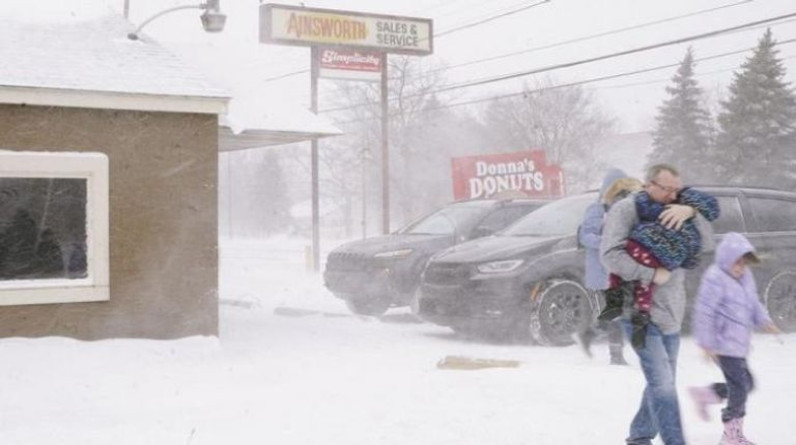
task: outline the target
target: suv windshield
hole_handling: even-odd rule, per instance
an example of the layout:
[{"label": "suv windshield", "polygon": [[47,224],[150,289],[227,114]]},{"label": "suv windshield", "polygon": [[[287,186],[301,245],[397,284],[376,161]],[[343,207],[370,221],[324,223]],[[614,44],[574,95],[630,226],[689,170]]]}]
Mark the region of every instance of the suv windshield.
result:
[{"label": "suv windshield", "polygon": [[443,208],[429,215],[418,220],[399,230],[398,233],[405,234],[426,234],[443,235],[454,234],[461,230],[463,226],[473,223],[476,219],[481,217],[492,204],[492,202],[484,201],[475,201],[471,202],[454,204]]},{"label": "suv windshield", "polygon": [[560,199],[541,207],[515,223],[499,234],[506,236],[537,236],[542,237],[575,235],[583,219],[587,207],[597,199],[596,193],[589,193]]}]

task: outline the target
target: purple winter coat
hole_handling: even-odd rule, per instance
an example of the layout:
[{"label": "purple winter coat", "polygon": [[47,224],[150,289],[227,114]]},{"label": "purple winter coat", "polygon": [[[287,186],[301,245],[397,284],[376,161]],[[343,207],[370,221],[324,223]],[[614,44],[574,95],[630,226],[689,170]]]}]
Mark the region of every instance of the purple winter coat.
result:
[{"label": "purple winter coat", "polygon": [[605,194],[610,187],[616,180],[628,177],[621,169],[610,169],[603,180],[598,199],[586,209],[583,222],[579,228],[578,236],[579,242],[585,247],[585,264],[584,285],[587,289],[596,290],[604,290],[609,288],[609,276],[599,257],[599,249],[602,233],[602,229],[606,211],[604,202]]},{"label": "purple winter coat", "polygon": [[760,301],[752,272],[747,268],[741,279],[735,279],[730,273],[730,267],[741,257],[748,252],[754,252],[753,245],[742,235],[732,232],[726,234],[716,248],[715,261],[704,273],[698,292],[693,321],[693,331],[699,346],[718,355],[733,357],[747,357],[749,350],[752,327],[759,327],[771,322],[769,315]]}]

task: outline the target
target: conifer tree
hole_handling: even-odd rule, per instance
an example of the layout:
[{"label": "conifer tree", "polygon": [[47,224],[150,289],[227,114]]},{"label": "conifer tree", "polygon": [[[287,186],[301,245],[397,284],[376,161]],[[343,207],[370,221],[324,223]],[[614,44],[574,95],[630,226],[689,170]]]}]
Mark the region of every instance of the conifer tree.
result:
[{"label": "conifer tree", "polygon": [[260,220],[257,225],[265,230],[267,235],[285,232],[291,222],[290,209],[291,204],[281,163],[281,157],[278,151],[274,149],[266,150],[260,161],[260,168],[255,171],[257,175],[253,182],[257,189],[252,191],[255,196],[260,196],[255,205],[260,207]]},{"label": "conifer tree", "polygon": [[653,139],[653,149],[648,158],[648,165],[660,163],[668,163],[678,166],[688,182],[703,182],[711,180],[708,156],[711,140],[710,114],[703,105],[702,97],[703,93],[694,78],[694,65],[693,50],[689,48],[676,73],[672,78],[672,83],[665,88],[669,96],[659,108]]},{"label": "conifer tree", "polygon": [[785,80],[786,71],[777,55],[776,42],[769,28],[760,40],[753,53],[735,74],[729,90],[729,99],[721,104],[723,110],[718,118],[720,127],[715,154],[716,167],[725,180],[730,183],[792,189],[796,186],[796,177],[793,172],[796,159],[796,99],[789,82]]}]

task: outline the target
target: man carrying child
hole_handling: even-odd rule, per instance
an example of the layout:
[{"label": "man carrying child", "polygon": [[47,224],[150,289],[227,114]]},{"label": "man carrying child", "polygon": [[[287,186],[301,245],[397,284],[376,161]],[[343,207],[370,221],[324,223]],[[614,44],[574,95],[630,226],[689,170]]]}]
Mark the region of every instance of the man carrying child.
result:
[{"label": "man carrying child", "polygon": [[[658,217],[658,222],[668,229],[680,230],[687,220],[692,222],[699,233],[701,250],[709,250],[712,245],[712,232],[709,221],[693,206],[679,203],[679,194],[683,188],[678,170],[671,165],[660,164],[649,167],[645,179],[644,190],[614,204],[606,216],[600,248],[601,260],[609,271],[626,281],[638,281],[646,285],[652,283],[648,322],[643,331],[643,341],[634,347],[647,383],[642,396],[640,407],[631,423],[629,435],[626,441],[628,445],[651,445],[652,439],[660,434],[665,445],[681,445],[685,444],[675,383],[676,367],[680,341],[680,331],[685,313],[686,299],[683,268],[676,268],[670,271],[664,267],[650,267],[641,263],[632,257],[627,248],[632,232],[642,221],[637,205],[637,195],[665,207]],[[632,300],[626,307],[622,322],[628,336],[632,336],[634,327],[630,320],[635,310]]]}]

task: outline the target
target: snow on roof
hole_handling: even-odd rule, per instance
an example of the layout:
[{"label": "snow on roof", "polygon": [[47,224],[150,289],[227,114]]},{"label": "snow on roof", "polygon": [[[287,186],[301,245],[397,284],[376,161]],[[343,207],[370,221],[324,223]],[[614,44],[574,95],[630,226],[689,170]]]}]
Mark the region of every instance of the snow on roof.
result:
[{"label": "snow on roof", "polygon": [[33,23],[29,21],[0,18],[0,96],[0,103],[24,103],[28,104],[167,111],[219,113],[224,109],[229,93],[208,80],[198,71],[190,67],[156,42],[144,36],[139,40],[130,40],[127,36],[135,27],[120,16],[106,16],[82,21],[49,21]]},{"label": "snow on roof", "polygon": [[31,7],[27,0],[3,0],[0,17],[0,77],[0,103],[163,111],[220,113],[219,150],[236,150],[277,145],[342,134],[340,130],[326,120],[297,105],[270,94],[265,97],[246,91],[237,91],[237,98],[225,107],[232,90],[218,86],[227,82],[213,78],[202,63],[213,64],[215,48],[193,45],[192,50],[198,54],[179,51],[179,57],[143,33],[138,40],[131,40],[126,36],[136,27],[97,0],[80,3],[51,1],[40,11]]},{"label": "snow on roof", "polygon": [[229,103],[227,113],[220,118],[219,142],[219,149],[223,151],[255,148],[292,143],[310,139],[341,135],[341,130],[331,124],[328,120],[292,103],[278,100],[249,100],[235,96]]}]

